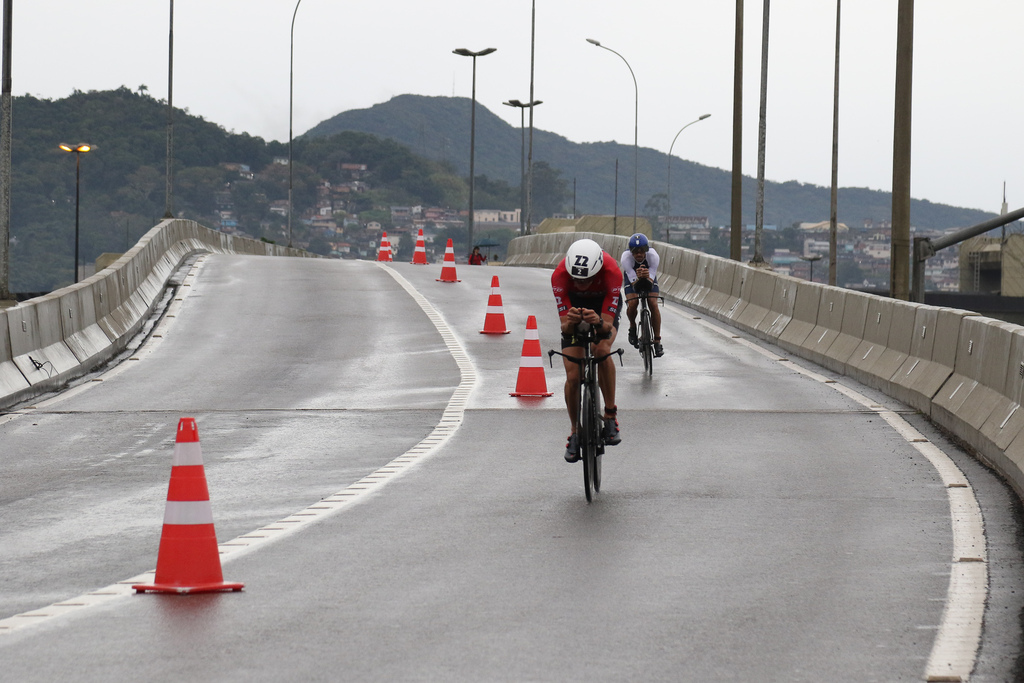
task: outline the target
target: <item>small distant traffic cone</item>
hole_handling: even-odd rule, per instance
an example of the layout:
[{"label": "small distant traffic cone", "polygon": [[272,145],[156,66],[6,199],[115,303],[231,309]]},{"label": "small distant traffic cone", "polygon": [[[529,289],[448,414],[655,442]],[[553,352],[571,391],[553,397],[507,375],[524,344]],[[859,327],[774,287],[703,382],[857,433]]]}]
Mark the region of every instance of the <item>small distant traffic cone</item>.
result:
[{"label": "small distant traffic cone", "polygon": [[422,228],[419,228],[418,236],[416,242],[413,260],[410,262],[413,264],[427,265],[428,263],[426,256],[425,245],[425,241]]},{"label": "small distant traffic cone", "polygon": [[456,272],[452,238],[448,238],[441,275],[437,280],[440,282],[461,282],[457,279]]},{"label": "small distant traffic cone", "polygon": [[505,317],[504,317],[498,276],[492,276],[491,291],[489,296],[484,325],[484,329],[479,332],[483,334],[507,334],[511,332],[506,328]]},{"label": "small distant traffic cone", "polygon": [[382,237],[378,255],[377,261],[393,262],[391,246],[386,231],[384,231]]},{"label": "small distant traffic cone", "polygon": [[244,584],[223,581],[220,561],[197,427],[194,418],[181,418],[178,427],[154,584],[133,585],[132,589],[139,593],[147,591],[184,594],[230,590],[240,591]]},{"label": "small distant traffic cone", "polygon": [[542,397],[548,397],[553,394],[547,391],[545,376],[543,368],[539,334],[535,316],[531,315],[528,318],[525,337],[522,349],[520,366],[515,391],[510,393],[511,396]]}]

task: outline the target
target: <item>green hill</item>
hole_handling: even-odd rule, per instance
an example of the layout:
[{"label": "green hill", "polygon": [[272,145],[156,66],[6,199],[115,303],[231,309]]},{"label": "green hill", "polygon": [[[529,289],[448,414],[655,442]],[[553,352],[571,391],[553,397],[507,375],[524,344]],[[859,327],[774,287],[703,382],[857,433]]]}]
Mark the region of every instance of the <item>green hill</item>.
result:
[{"label": "green hill", "polygon": [[[373,220],[391,228],[389,206],[437,206],[455,211],[466,209],[470,100],[406,95],[364,110],[346,112],[323,122],[294,141],[293,235],[286,234],[288,165],[274,162],[288,156],[287,144],[226,131],[221,125],[175,110],[173,213],[213,228],[236,229],[253,237],[283,242],[293,237],[295,244],[326,255],[346,242],[363,249],[380,235],[369,235],[365,225]],[[81,156],[81,262],[91,264],[101,252],[122,252],[161,219],[165,211],[166,103],[149,96],[141,86],[137,92],[124,87],[111,91],[76,92],[58,101],[19,96],[13,99],[10,280],[11,292],[45,292],[72,282],[75,214],[75,158],[57,148],[58,143],[91,143],[95,150]],[[578,144],[546,131],[535,130],[535,220],[572,208],[572,184],[576,180],[576,213],[610,214],[614,208],[615,159],[620,161],[618,214],[632,214],[632,147],[609,143]],[[478,104],[476,207],[511,210],[519,205],[520,131]],[[673,163],[673,214],[708,216],[713,224],[729,223],[730,174],[726,171],[675,159]],[[818,221],[828,217],[828,189],[794,182],[767,184],[766,223],[784,227],[798,221]],[[840,220],[857,227],[864,218],[887,219],[890,212],[889,194],[854,188],[840,191]],[[992,215],[915,200],[911,219],[918,228],[938,229],[976,224]],[[644,148],[640,152],[640,211],[650,196],[664,191],[666,155]],[[745,221],[753,223],[754,180],[745,180]],[[464,227],[448,227],[456,244],[466,239]],[[356,179],[347,167],[365,166]]]},{"label": "green hill", "polygon": [[[12,148],[10,290],[16,292],[45,292],[70,283],[73,277],[76,176],[74,155],[59,150],[57,144],[87,142],[95,148],[80,158],[80,262],[91,263],[102,252],[123,252],[165,215],[167,104],[139,91],[122,88],[113,91],[76,92],[58,101],[16,96],[12,104]],[[424,204],[464,207],[467,183],[441,164],[418,157],[393,140],[350,131],[333,137],[297,140],[294,146],[293,236],[297,244],[326,255],[331,250],[330,241],[365,240],[358,232],[366,221],[391,219],[386,207],[392,204]],[[174,116],[174,158],[173,213],[213,228],[227,226],[257,238],[285,242],[287,217],[270,209],[288,198],[288,167],[273,160],[288,157],[287,144],[226,131],[223,127],[178,109]],[[341,200],[328,199],[336,218],[354,217],[358,223],[348,232],[312,227],[301,220],[319,212],[325,189],[351,183],[354,178],[341,167],[348,162],[368,167],[359,174],[360,189]],[[484,199],[514,208],[519,194],[498,183],[479,188]]]},{"label": "green hill", "polygon": [[[464,98],[401,95],[369,108],[340,113],[310,129],[304,137],[321,137],[344,131],[359,131],[396,140],[421,156],[453,164],[461,175],[468,175],[471,100]],[[534,127],[533,160],[550,163],[570,185],[576,180],[577,214],[612,214],[615,204],[615,161],[619,163],[618,214],[631,216],[633,208],[633,146],[614,143],[578,143]],[[707,216],[712,225],[728,225],[731,220],[731,172],[676,158],[672,163],[672,214]],[[476,114],[475,173],[518,186],[522,133],[477,102]],[[830,188],[792,181],[783,183],[767,182],[765,190],[765,223],[785,227],[798,223],[828,220],[830,209]],[[891,215],[891,193],[860,188],[840,188],[838,204],[839,221],[857,228],[865,219],[888,220]],[[991,218],[994,214],[913,199],[911,209],[911,224],[923,230],[936,230],[970,226]],[[665,153],[648,148],[639,149],[638,210],[642,215],[648,199],[666,191],[668,158]],[[745,176],[743,187],[743,216],[746,224],[754,224],[756,180]]]}]

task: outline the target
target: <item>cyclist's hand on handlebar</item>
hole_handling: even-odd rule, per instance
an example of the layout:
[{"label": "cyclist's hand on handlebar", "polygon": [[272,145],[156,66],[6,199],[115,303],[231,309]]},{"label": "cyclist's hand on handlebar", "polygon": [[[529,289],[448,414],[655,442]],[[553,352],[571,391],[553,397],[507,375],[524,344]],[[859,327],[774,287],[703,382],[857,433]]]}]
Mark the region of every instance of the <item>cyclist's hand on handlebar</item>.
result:
[{"label": "cyclist's hand on handlebar", "polygon": [[600,327],[603,321],[600,315],[596,312],[590,309],[580,309],[583,321],[595,326]]},{"label": "cyclist's hand on handlebar", "polygon": [[573,307],[568,309],[565,318],[567,323],[572,327],[574,327],[583,319],[581,309]]}]

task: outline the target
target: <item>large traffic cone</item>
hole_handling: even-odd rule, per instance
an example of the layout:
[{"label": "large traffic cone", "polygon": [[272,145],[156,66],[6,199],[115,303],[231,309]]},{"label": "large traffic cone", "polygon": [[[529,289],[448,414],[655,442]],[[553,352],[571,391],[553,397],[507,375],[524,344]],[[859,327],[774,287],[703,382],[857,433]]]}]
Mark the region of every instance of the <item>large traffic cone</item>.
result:
[{"label": "large traffic cone", "polygon": [[242,589],[244,584],[223,581],[220,561],[197,427],[194,418],[181,418],[178,427],[154,583],[131,586],[137,592],[195,593]]},{"label": "large traffic cone", "polygon": [[457,278],[455,264],[453,245],[452,239],[448,238],[445,252],[443,265],[440,278],[436,280],[440,282],[461,282]]},{"label": "large traffic cone", "polygon": [[389,262],[393,261],[391,246],[386,231],[384,231],[382,235],[377,261],[382,261]]},{"label": "large traffic cone", "polygon": [[547,391],[545,376],[543,368],[539,334],[535,316],[530,315],[527,322],[525,338],[522,349],[520,366],[515,391],[510,393],[511,396],[541,397],[548,397],[553,394]]},{"label": "large traffic cone", "polygon": [[425,246],[425,242],[422,228],[419,228],[418,235],[416,242],[413,261],[412,259],[411,264],[418,264],[427,265],[428,263],[426,256]]},{"label": "large traffic cone", "polygon": [[511,331],[506,328],[505,317],[504,317],[498,276],[493,276],[484,325],[484,329],[479,333],[488,334],[507,334]]}]

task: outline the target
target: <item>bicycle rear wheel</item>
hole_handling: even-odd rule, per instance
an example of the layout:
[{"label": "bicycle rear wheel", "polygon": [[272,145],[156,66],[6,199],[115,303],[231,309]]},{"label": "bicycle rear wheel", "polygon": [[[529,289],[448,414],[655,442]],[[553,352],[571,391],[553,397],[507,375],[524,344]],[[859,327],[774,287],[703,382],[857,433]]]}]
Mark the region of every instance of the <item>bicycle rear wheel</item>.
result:
[{"label": "bicycle rear wheel", "polygon": [[640,330],[641,334],[640,341],[640,351],[643,359],[645,372],[649,375],[653,376],[653,360],[654,356],[653,341],[653,331],[651,323],[649,310],[644,303],[641,313]]}]

